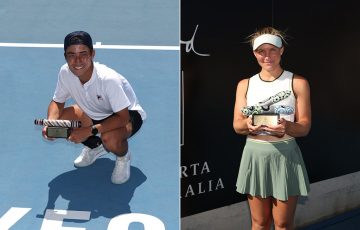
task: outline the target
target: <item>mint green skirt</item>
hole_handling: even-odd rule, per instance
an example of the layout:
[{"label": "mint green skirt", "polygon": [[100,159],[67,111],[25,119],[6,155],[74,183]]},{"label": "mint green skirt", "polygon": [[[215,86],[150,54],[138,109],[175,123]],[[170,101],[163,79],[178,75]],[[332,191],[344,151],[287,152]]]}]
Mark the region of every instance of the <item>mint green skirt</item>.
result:
[{"label": "mint green skirt", "polygon": [[264,198],[271,197],[284,201],[288,200],[288,196],[307,196],[309,192],[310,188],[309,180],[301,152],[294,138],[288,140],[276,142],[262,142],[248,138],[244,148],[237,180],[236,185],[236,191],[243,194],[247,194]]}]

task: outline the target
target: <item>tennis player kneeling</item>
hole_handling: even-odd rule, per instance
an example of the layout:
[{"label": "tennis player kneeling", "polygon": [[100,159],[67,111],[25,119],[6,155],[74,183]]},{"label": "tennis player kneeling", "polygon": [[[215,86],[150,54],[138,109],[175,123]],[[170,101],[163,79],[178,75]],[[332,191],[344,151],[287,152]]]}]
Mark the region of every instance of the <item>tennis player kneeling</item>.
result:
[{"label": "tennis player kneeling", "polygon": [[[60,69],[57,83],[53,98],[48,107],[48,119],[54,120],[58,119],[65,120],[77,120],[81,121],[82,126],[72,130],[68,140],[75,143],[81,143],[86,146],[75,160],[73,164],[77,167],[85,167],[94,163],[96,159],[108,152],[113,152],[116,156],[116,163],[112,174],[111,181],[116,184],[120,184],[126,182],[130,177],[130,153],[128,150],[128,139],[136,133],[141,128],[143,121],[146,117],[146,113],[141,106],[133,89],[127,79],[112,69],[102,64],[93,61],[95,56],[95,50],[94,50],[91,36],[87,33],[83,31],[76,31],[67,35],[64,40],[64,54],[66,62]],[[65,108],[65,102],[71,97],[76,103]],[[45,126],[42,132],[43,136],[50,141],[54,139],[46,137],[46,131],[47,127]]]}]

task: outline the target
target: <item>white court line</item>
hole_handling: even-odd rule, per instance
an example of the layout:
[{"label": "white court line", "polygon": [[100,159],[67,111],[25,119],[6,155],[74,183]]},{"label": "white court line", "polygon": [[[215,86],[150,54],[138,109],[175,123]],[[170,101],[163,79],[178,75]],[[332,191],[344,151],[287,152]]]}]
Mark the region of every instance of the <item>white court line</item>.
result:
[{"label": "white court line", "polygon": [[[103,46],[101,42],[97,42],[94,44],[94,48],[99,49],[117,49],[138,50],[173,50],[177,51],[181,49],[180,48],[179,46],[155,46],[135,45],[104,45]],[[63,48],[63,44],[52,44],[32,43],[0,43],[0,47],[14,47],[35,48]]]}]

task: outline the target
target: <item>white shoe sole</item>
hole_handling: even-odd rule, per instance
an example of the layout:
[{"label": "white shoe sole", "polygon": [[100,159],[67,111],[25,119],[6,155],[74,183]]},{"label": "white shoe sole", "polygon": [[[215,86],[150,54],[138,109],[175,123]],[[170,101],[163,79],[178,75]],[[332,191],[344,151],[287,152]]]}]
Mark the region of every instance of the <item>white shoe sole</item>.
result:
[{"label": "white shoe sole", "polygon": [[119,181],[114,181],[112,178],[111,181],[113,184],[118,184],[116,185],[121,184],[123,184],[127,182],[130,178],[130,174],[125,180]]},{"label": "white shoe sole", "polygon": [[74,161],[74,166],[79,168],[84,167],[86,167],[92,164],[100,157],[108,153],[104,150],[103,150],[95,156],[90,163],[86,164],[81,164],[84,162],[75,163]]}]

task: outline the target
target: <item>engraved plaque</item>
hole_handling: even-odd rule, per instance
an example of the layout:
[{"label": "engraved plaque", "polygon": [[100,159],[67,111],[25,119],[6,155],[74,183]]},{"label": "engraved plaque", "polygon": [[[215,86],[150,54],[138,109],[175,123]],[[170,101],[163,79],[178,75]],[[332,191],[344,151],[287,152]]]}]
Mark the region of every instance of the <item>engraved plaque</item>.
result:
[{"label": "engraved plaque", "polygon": [[269,126],[273,126],[278,124],[279,116],[279,114],[253,114],[252,117],[252,122],[254,126],[260,125]]}]

